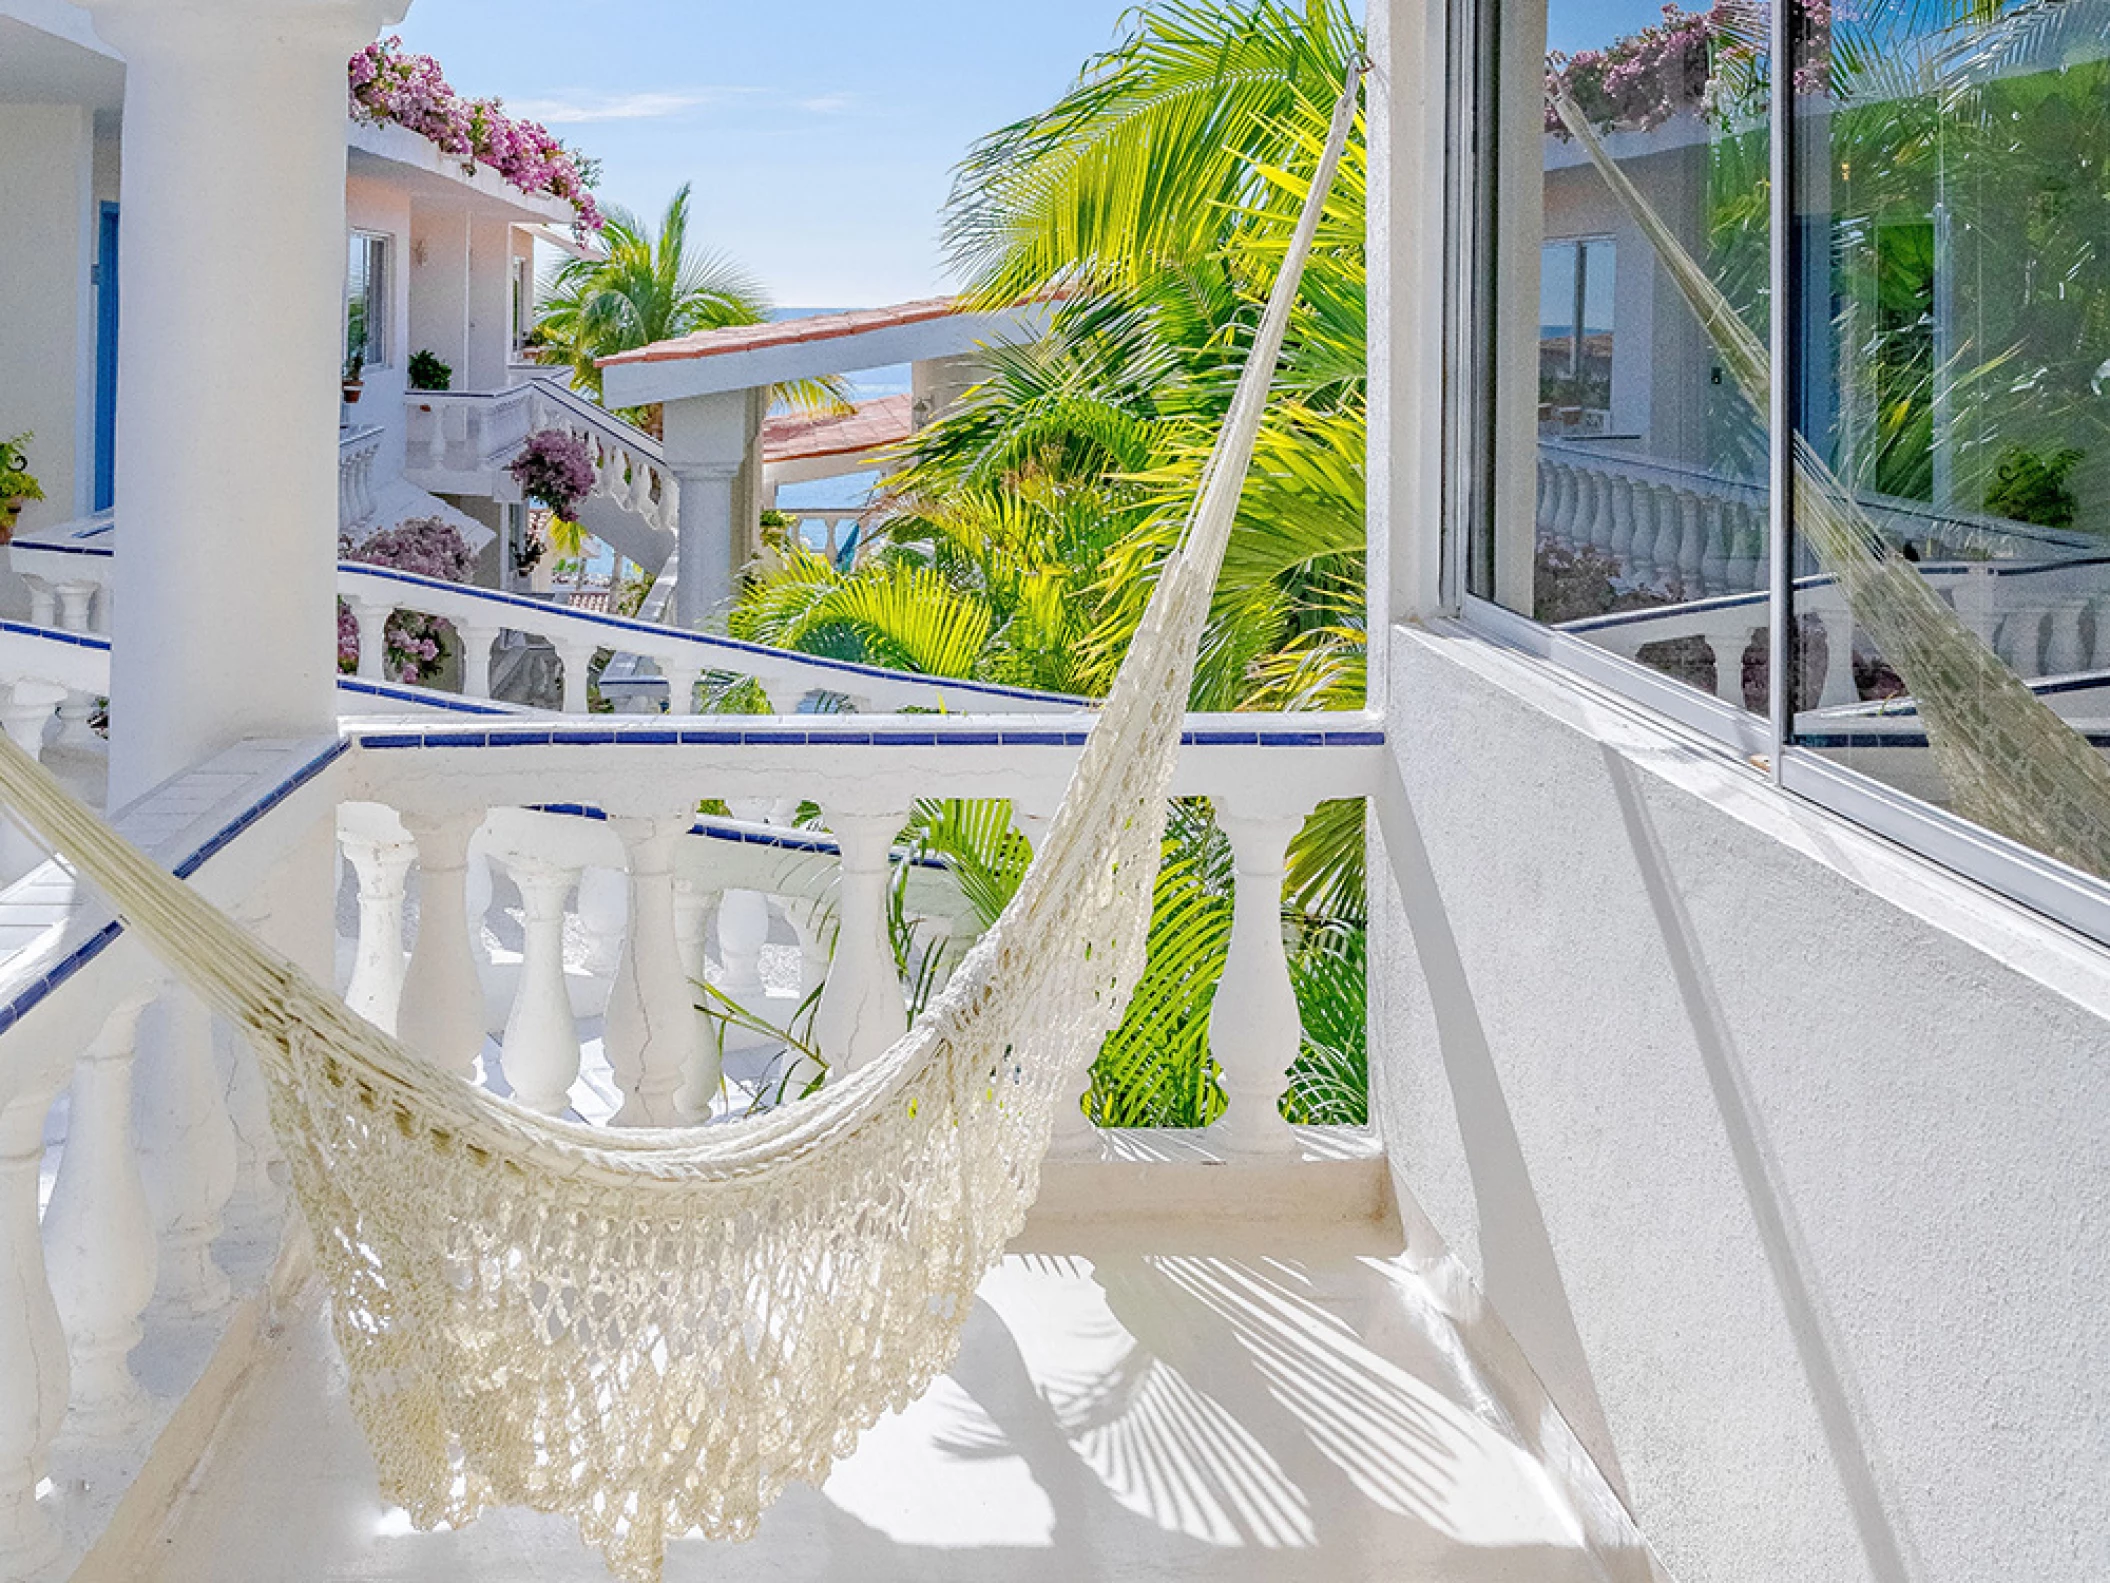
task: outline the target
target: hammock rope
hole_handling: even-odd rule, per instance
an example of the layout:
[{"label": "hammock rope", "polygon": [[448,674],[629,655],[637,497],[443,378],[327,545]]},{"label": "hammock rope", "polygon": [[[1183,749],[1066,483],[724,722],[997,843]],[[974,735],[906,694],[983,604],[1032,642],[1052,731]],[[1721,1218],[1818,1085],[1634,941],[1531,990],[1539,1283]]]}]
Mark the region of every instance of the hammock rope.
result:
[{"label": "hammock rope", "polygon": [[[2094,876],[2110,877],[2110,762],[2020,679],[1938,594],[1913,563],[1891,549],[1848,488],[1799,431],[1794,437],[1794,522],[1835,581],[1857,626],[1868,633],[1904,683],[1924,723],[1931,755],[1958,812],[1988,828]],[[1772,363],[1759,339],[1605,148],[1580,108],[1564,90],[1551,96],[1555,109],[1613,194],[1644,234],[1762,420],[1769,411]]]},{"label": "hammock rope", "polygon": [[381,1032],[146,857],[0,734],[0,798],[105,894],[128,924],[257,1049],[349,1376],[351,1403],[375,1454],[383,1491],[421,1527],[462,1526],[493,1505],[568,1515],[625,1580],[659,1578],[668,1537],[746,1538],[788,1482],[818,1483],[884,1410],[906,1406],[952,1361],[977,1286],[1022,1226],[1059,1110],[1077,1103],[1089,1065],[1139,980],[1172,777],[1201,635],[1321,210],[1356,120],[1363,61],[1351,68],[1318,169],[1199,495],[1080,759],[1059,811],[1016,896],[909,1033],[876,1061],[804,1100],[738,1123],[678,1131],[610,1131],[540,1116],[451,1076]]}]

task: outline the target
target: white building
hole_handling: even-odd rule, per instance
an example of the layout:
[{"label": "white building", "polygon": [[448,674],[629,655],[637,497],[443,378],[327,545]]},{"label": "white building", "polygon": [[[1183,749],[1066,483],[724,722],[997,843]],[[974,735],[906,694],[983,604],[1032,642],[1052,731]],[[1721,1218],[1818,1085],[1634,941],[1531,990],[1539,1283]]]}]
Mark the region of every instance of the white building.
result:
[{"label": "white building", "polygon": [[[2110,1573],[2110,1304],[2110,881],[1961,817],[1925,763],[1864,775],[1780,674],[1803,615],[1827,626],[1832,681],[1867,620],[1819,571],[1797,582],[1797,511],[1758,485],[1645,470],[1706,459],[1671,447],[1593,470],[1572,448],[1690,417],[1695,342],[1637,248],[1622,240],[1610,401],[1544,400],[1545,286],[1559,247],[1628,229],[1548,170],[1543,98],[1549,20],[1575,22],[1581,0],[1372,0],[1370,711],[1347,716],[1194,720],[1176,786],[1212,800],[1235,841],[1240,973],[1219,986],[1212,1029],[1232,1093],[1274,1093],[1299,1034],[1279,987],[1281,848],[1320,798],[1363,798],[1371,812],[1370,1129],[1292,1133],[1254,1099],[1231,1136],[1104,1135],[1055,1160],[1027,1233],[987,1282],[954,1371],[740,1548],[675,1543],[676,1576],[938,1578],[1976,1580],[1990,1565],[2048,1583]],[[46,221],[0,235],[57,322],[0,320],[0,365],[53,368],[66,390],[20,420],[62,440],[69,512],[92,502],[91,268],[98,168],[121,158],[125,272],[115,487],[125,548],[86,593],[43,571],[51,607],[103,605],[110,633],[1,632],[10,734],[41,743],[54,708],[107,678],[113,814],[149,851],[319,974],[340,951],[352,1003],[449,1063],[492,1057],[526,1101],[658,1123],[702,1114],[723,1049],[636,1036],[709,963],[742,993],[820,990],[815,1037],[831,1060],[884,1047],[906,1016],[881,930],[892,841],[916,797],[1009,797],[1029,834],[1059,799],[1086,728],[1065,703],[792,658],[640,623],[618,640],[662,669],[679,715],[707,669],[760,676],[777,719],[633,720],[406,716],[400,699],[341,720],[328,633],[340,590],[375,627],[403,600],[453,619],[470,654],[533,622],[564,654],[567,717],[584,714],[586,662],[618,629],[488,595],[347,581],[336,565],[347,234],[373,226],[413,257],[395,350],[459,333],[454,428],[402,432],[404,479],[471,504],[500,432],[516,226],[547,218],[344,132],[343,61],[403,11],[399,0],[57,0],[0,17],[0,183]],[[39,865],[0,893],[0,1573],[27,1578],[602,1577],[568,1528],[500,1513],[461,1533],[418,1534],[379,1501],[283,1217],[253,1065],[60,868]],[[688,347],[638,359],[637,391],[671,402],[665,469],[729,543],[762,490],[755,391],[790,365],[726,371]],[[1596,629],[1537,620],[1537,561],[1549,543],[1727,589],[1646,608],[1657,641],[1705,640],[1714,687],[1672,679]],[[1996,649],[2019,606],[1988,617],[1988,584],[2046,577],[2016,518],[1925,573]],[[2098,637],[2091,592],[2050,600],[2027,676]],[[1807,187],[1765,193],[1761,258],[1780,282],[1795,219],[1821,207]],[[1792,373],[1817,310],[1787,290],[1775,353]],[[910,909],[971,932],[943,878],[914,875]],[[419,319],[417,270],[440,269],[471,299]],[[1846,134],[1783,97],[1768,123],[1815,140]],[[824,809],[826,841],[767,822],[799,799]],[[2095,148],[2039,147],[2038,190]],[[815,690],[856,706],[840,719],[787,718]],[[2064,0],[2051,24],[2102,27],[2098,0]],[[1790,437],[1767,432],[1761,480],[1784,475]],[[832,960],[815,903],[833,889],[842,918]]]}]

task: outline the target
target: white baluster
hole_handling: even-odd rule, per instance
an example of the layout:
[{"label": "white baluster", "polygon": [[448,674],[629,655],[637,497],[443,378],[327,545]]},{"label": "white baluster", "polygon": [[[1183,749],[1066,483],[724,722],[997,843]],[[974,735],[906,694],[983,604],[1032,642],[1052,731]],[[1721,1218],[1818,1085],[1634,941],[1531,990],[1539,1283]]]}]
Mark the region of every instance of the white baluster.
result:
[{"label": "white baluster", "polygon": [[1700,585],[1703,596],[1735,591],[1729,584],[1729,556],[1728,527],[1723,503],[1719,499],[1707,498],[1697,501],[1703,544],[1700,567]]},{"label": "white baluster", "polygon": [[386,624],[393,612],[392,607],[353,597],[348,602],[358,627],[359,643],[358,674],[363,680],[380,681],[387,680],[385,637]]},{"label": "white baluster", "polygon": [[392,811],[370,805],[347,804],[339,813],[339,843],[358,880],[359,931],[353,971],[344,996],[348,1007],[386,1032],[394,1034],[406,975],[403,926],[408,877],[419,850]]},{"label": "white baluster", "polygon": [[545,1114],[560,1115],[570,1108],[569,1092],[579,1076],[580,1048],[566,977],[563,950],[565,903],[578,872],[570,867],[525,854],[514,854],[503,861],[522,894],[525,938],[516,995],[503,1035],[501,1058],[505,1076],[520,1104]]},{"label": "white baluster", "polygon": [[561,642],[556,645],[562,664],[563,712],[568,715],[586,715],[589,711],[589,669],[596,649],[592,643]]},{"label": "white baluster", "polygon": [[[98,702],[93,694],[83,691],[67,691],[58,707],[59,730],[54,744],[78,750],[98,751],[101,745],[91,725]],[[68,581],[57,586],[58,626],[67,632],[86,633],[93,630],[93,614],[97,585],[87,581]]]},{"label": "white baluster", "polygon": [[814,1018],[814,1042],[833,1073],[850,1073],[880,1055],[908,1029],[907,1008],[888,933],[887,902],[892,845],[908,818],[908,809],[830,799],[822,808],[841,855],[835,951]]},{"label": "white baluster", "polygon": [[1827,645],[1825,677],[1822,684],[1821,707],[1830,708],[1853,704],[1860,698],[1852,663],[1855,628],[1851,613],[1842,606],[1823,610],[1819,616]]},{"label": "white baluster", "polygon": [[48,628],[56,627],[56,596],[54,588],[45,579],[24,574],[21,578],[28,590],[30,602],[29,620],[32,625]]},{"label": "white baluster", "polygon": [[697,692],[703,673],[700,667],[680,665],[669,660],[661,659],[659,665],[668,685],[668,713],[677,716],[694,716],[697,712]]},{"label": "white baluster", "polygon": [[583,965],[588,975],[612,978],[619,969],[622,945],[630,908],[627,877],[622,870],[591,865],[580,874],[575,909],[587,941],[588,955]]},{"label": "white baluster", "polygon": [[629,856],[629,923],[605,1021],[605,1050],[626,1100],[614,1120],[616,1125],[675,1125],[681,1118],[677,1097],[696,1070],[703,1021],[679,943],[674,872],[676,848],[694,823],[693,805],[661,817],[620,817],[613,822]]},{"label": "white baluster", "polygon": [[1301,1018],[1287,964],[1282,931],[1282,907],[1288,845],[1302,828],[1312,804],[1310,798],[1288,795],[1217,800],[1217,820],[1231,842],[1235,863],[1234,925],[1223,976],[1209,1018],[1209,1049],[1222,1070],[1222,1085],[1229,1104],[1222,1123],[1229,1138],[1244,1149],[1281,1150],[1293,1146],[1293,1135],[1279,1113],[1279,1104],[1301,1044]]},{"label": "white baluster", "polygon": [[[266,1081],[260,1062],[246,1035],[221,1020],[214,1026],[217,1061],[227,1096],[228,1109],[236,1140],[238,1197],[274,1215],[282,1206],[285,1195],[283,1182],[285,1159],[270,1117]],[[263,901],[253,899],[235,909],[236,921],[249,933],[262,937],[267,931],[270,913]]]},{"label": "white baluster", "polygon": [[718,908],[717,921],[725,994],[745,1005],[767,993],[760,977],[760,952],[769,934],[769,910],[766,897],[754,891],[737,889],[724,892]]},{"label": "white baluster", "polygon": [[62,1548],[58,1531],[36,1499],[37,1488],[47,1474],[49,1451],[63,1423],[69,1391],[69,1371],[64,1333],[48,1279],[38,1221],[39,1176],[43,1152],[43,1124],[53,1096],[46,1092],[20,1095],[0,1108],[0,1577],[27,1577],[57,1559]]},{"label": "white baluster", "polygon": [[1632,527],[1624,562],[1625,573],[1636,588],[1652,588],[1659,579],[1654,550],[1659,534],[1655,491],[1652,485],[1636,480],[1628,480],[1625,490]]},{"label": "white baluster", "polygon": [[90,1441],[123,1438],[145,1422],[152,1404],[130,1371],[129,1354],[142,1338],[141,1317],[155,1290],[157,1252],[133,1128],[132,1095],[136,1029],[147,998],[140,992],[120,1005],[76,1065],[71,1092],[67,1137],[44,1226],[50,1280],[70,1353],[72,1429]]},{"label": "white baluster", "polygon": [[485,1003],[470,940],[466,888],[469,844],[483,818],[479,813],[444,815],[405,814],[401,818],[418,845],[420,918],[418,934],[404,980],[397,1019],[397,1034],[405,1046],[427,1056],[442,1069],[468,1078],[474,1075],[485,1037]]},{"label": "white baluster", "polygon": [[190,992],[172,984],[140,1023],[137,1108],[143,1177],[154,1225],[161,1237],[159,1296],[171,1308],[196,1315],[214,1311],[228,1301],[232,1289],[212,1254],[238,1177],[237,1141],[216,1053],[213,1019],[209,1009]]},{"label": "white baluster", "polygon": [[[43,757],[45,732],[56,706],[69,696],[65,688],[26,679],[0,689],[0,726],[14,744],[36,759]],[[45,860],[47,853],[42,843],[13,819],[0,815],[0,873],[10,880],[25,873]]]},{"label": "white baluster", "polygon": [[1705,535],[1701,520],[1698,497],[1691,490],[1676,488],[1667,491],[1667,510],[1678,523],[1677,575],[1687,599],[1703,598],[1706,593],[1702,567],[1705,549]]},{"label": "white baluster", "polygon": [[501,635],[501,628],[456,624],[462,648],[463,693],[470,698],[487,699],[491,697],[491,660],[493,648]]},{"label": "white baluster", "polygon": [[2082,634],[2082,617],[2086,602],[2085,597],[2070,597],[2060,601],[2051,609],[2042,673],[2048,676],[2068,675],[2084,669],[2086,649]]},{"label": "white baluster", "polygon": [[[677,876],[675,883],[675,933],[687,990],[699,1000],[707,972],[707,946],[713,898],[700,882]],[[723,1079],[722,1027],[716,1018],[698,1016],[699,1030],[692,1061],[677,1099],[677,1109],[683,1121],[693,1125],[708,1120]]]},{"label": "white baluster", "polygon": [[1741,709],[1746,703],[1743,678],[1743,656],[1750,639],[1749,619],[1739,619],[1708,629],[1706,640],[1715,657],[1716,695],[1723,701]]}]

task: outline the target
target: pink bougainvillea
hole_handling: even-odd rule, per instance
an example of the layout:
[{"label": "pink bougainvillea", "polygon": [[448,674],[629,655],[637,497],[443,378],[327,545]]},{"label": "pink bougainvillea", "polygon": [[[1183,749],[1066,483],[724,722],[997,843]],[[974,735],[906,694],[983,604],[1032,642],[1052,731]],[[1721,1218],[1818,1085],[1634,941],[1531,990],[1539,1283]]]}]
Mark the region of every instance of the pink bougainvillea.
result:
[{"label": "pink bougainvillea", "polygon": [[[355,547],[340,544],[340,558],[363,564],[381,566],[443,581],[462,583],[470,579],[475,557],[458,531],[440,518],[412,518],[395,527],[373,535]],[[388,677],[406,685],[430,685],[442,668],[448,624],[433,616],[399,611],[386,623],[384,671]],[[356,673],[360,656],[359,627],[347,604],[338,602],[338,660],[340,672]]]},{"label": "pink bougainvillea", "polygon": [[[1760,0],[1721,0],[1706,12],[1687,12],[1665,3],[1661,22],[1600,49],[1548,56],[1546,131],[1564,139],[1568,134],[1553,105],[1557,92],[1565,90],[1591,124],[1605,131],[1650,131],[1685,111],[1711,116],[1722,112],[1723,83],[1749,78],[1764,49],[1769,26],[1769,7]],[[1800,49],[1795,83],[1798,94],[1817,94],[1826,89],[1831,0],[1792,0]]]},{"label": "pink bougainvillea", "polygon": [[533,433],[522,450],[509,464],[509,471],[528,499],[540,504],[565,521],[575,521],[581,504],[595,487],[596,477],[592,459],[583,440],[568,430],[549,428]]},{"label": "pink bougainvillea", "polygon": [[374,124],[394,123],[430,140],[444,153],[461,157],[469,173],[486,164],[515,187],[534,196],[555,196],[573,205],[577,234],[598,233],[604,222],[590,189],[590,176],[578,157],[538,123],[507,117],[499,99],[464,99],[446,81],[439,63],[430,56],[405,53],[400,37],[392,36],[361,49],[349,62],[349,86],[352,114]]}]

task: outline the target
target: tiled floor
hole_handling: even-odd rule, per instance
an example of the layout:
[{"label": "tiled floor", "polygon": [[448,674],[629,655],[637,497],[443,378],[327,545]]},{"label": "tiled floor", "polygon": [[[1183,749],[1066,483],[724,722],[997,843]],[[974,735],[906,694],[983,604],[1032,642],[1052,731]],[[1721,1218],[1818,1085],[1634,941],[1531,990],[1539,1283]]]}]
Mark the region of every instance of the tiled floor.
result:
[{"label": "tiled floor", "polygon": [[[751,1545],[677,1542],[667,1569],[671,1580],[854,1579],[858,1583],[1066,1583],[1102,1579],[1558,1583],[1606,1578],[1575,1514],[1471,1370],[1437,1304],[1370,1229],[1294,1235],[1295,1254],[1262,1252],[1251,1234],[1129,1222],[1112,1231],[1069,1233],[1069,1251],[1011,1256],[984,1283],[958,1365],[909,1411],[880,1423],[820,1490],[796,1489],[771,1511]],[[460,1533],[418,1534],[377,1500],[372,1463],[350,1415],[324,1321],[310,1309],[273,1344],[141,1583],[445,1583],[600,1580],[608,1574],[564,1521],[513,1511],[493,1513]]]}]

